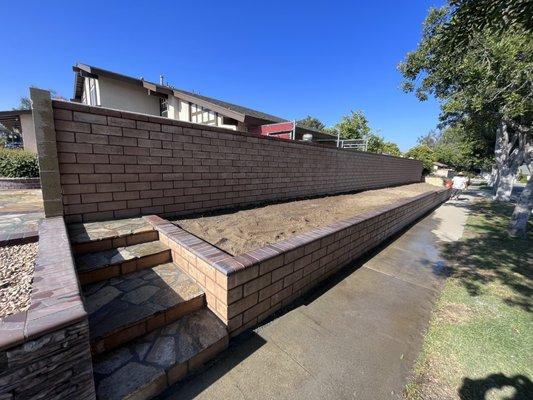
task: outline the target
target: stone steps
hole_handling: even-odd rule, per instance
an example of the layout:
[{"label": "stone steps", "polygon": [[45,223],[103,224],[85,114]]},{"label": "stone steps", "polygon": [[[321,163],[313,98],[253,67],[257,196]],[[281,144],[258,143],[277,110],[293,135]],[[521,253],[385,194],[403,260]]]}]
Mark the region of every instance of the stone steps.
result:
[{"label": "stone steps", "polygon": [[170,249],[159,241],[152,241],[143,243],[101,251],[76,255],[75,258],[79,280],[82,285],[91,284],[137,271],[167,262],[171,260],[171,254]]},{"label": "stone steps", "polygon": [[86,309],[89,314],[89,323],[91,335],[91,346],[93,354],[100,354],[120,346],[129,341],[150,332],[155,329],[175,321],[186,314],[203,308],[205,304],[205,295],[202,289],[173,263],[165,263],[151,268],[86,286],[83,289]]},{"label": "stone steps", "polygon": [[176,382],[227,347],[229,338],[226,327],[206,306],[205,294],[198,284],[171,261],[171,250],[158,240],[158,234],[143,217],[126,220],[77,224],[69,226],[69,235],[75,255],[77,274],[82,287],[85,308],[89,316],[89,330],[97,395],[98,399],[149,399]]},{"label": "stone steps", "polygon": [[69,236],[74,253],[78,254],[82,254],[107,250],[147,242],[158,240],[158,232],[143,218],[132,218],[121,220],[99,222],[72,224],[68,225]]},{"label": "stone steps", "polygon": [[95,358],[93,366],[98,400],[136,399],[148,399],[158,394],[168,386],[178,381],[226,348],[228,344],[228,336],[225,325],[212,313],[206,309],[190,313],[177,321],[156,330],[121,347],[102,356]]}]

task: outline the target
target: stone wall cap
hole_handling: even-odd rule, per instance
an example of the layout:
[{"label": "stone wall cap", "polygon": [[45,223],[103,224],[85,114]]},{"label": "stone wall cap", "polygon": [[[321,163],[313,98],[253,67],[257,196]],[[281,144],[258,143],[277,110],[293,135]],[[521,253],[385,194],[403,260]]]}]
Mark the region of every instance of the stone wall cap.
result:
[{"label": "stone wall cap", "polygon": [[30,306],[28,310],[20,312],[7,316],[0,321],[0,350],[4,350],[86,319],[87,315],[82,299],[65,223],[62,216],[43,219],[39,225],[39,247],[35,267]]}]

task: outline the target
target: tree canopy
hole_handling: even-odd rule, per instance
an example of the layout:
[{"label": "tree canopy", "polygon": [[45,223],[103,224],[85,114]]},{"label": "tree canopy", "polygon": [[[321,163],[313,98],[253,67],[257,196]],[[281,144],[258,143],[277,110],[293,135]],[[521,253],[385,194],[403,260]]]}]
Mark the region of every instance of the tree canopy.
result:
[{"label": "tree canopy", "polygon": [[523,32],[513,32],[495,34],[490,31],[474,32],[471,39],[458,46],[452,45],[453,41],[448,39],[450,34],[448,30],[454,15],[451,6],[431,10],[424,24],[422,40],[416,51],[408,53],[405,60],[399,67],[405,78],[403,85],[405,91],[414,91],[420,100],[426,100],[431,94],[442,101],[441,121],[445,123],[452,123],[473,114],[480,114],[493,119],[505,119],[516,124],[531,122],[533,86],[531,78],[533,73],[533,38]]},{"label": "tree canopy", "polygon": [[[433,95],[441,102],[441,127],[456,129],[447,135],[463,138],[455,142],[464,145],[462,151],[465,155],[484,152],[483,146],[491,141],[495,143],[494,150],[496,200],[506,200],[510,198],[514,177],[521,162],[532,163],[533,144],[531,132],[533,125],[533,20],[533,2],[529,0],[449,0],[447,6],[431,9],[423,27],[422,38],[416,50],[409,53],[399,67],[404,77],[403,87],[405,91],[412,92],[422,101]],[[452,157],[449,147],[442,149],[443,156]]]},{"label": "tree canopy", "polygon": [[325,130],[326,127],[324,123],[323,123],[317,118],[316,118],[309,115],[308,116],[302,119],[296,121],[297,125],[304,127],[321,131]]},{"label": "tree canopy", "polygon": [[342,139],[366,139],[369,135],[372,132],[367,119],[362,110],[353,111],[348,115],[342,117],[341,121],[332,128],[331,132],[335,134],[339,134]]},{"label": "tree canopy", "polygon": [[397,144],[393,143],[394,142],[387,141],[381,136],[377,134],[372,133],[367,138],[368,142],[368,146],[367,151],[375,153],[386,154],[397,156],[401,156],[401,152]]},{"label": "tree canopy", "polygon": [[424,144],[420,144],[408,150],[405,154],[405,157],[414,159],[418,160],[422,162],[423,170],[423,174],[426,175],[432,171],[433,167],[433,162],[435,162],[435,155],[433,149]]}]

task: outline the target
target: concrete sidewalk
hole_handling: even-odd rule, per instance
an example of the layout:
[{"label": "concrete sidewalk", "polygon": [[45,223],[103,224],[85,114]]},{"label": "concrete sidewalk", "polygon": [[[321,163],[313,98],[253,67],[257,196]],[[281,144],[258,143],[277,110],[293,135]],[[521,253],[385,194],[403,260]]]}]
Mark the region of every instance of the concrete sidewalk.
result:
[{"label": "concrete sidewalk", "polygon": [[229,348],[208,369],[169,389],[162,397],[169,399],[400,399],[412,367],[421,349],[424,332],[428,325],[433,305],[442,287],[444,263],[439,255],[439,242],[456,241],[462,236],[469,199],[445,204],[409,228],[399,237],[375,250],[371,255],[349,267],[307,296],[291,310],[233,341]]}]

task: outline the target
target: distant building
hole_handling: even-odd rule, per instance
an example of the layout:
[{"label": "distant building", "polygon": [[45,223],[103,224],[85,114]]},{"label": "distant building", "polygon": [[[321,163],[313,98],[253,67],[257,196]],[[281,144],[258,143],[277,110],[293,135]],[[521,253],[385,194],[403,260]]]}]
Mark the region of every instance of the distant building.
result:
[{"label": "distant building", "polygon": [[449,178],[453,177],[454,173],[454,169],[445,164],[438,162],[433,162],[433,172],[432,170],[433,175],[440,176],[440,177]]},{"label": "distant building", "polygon": [[12,110],[8,111],[0,111],[0,123],[9,131],[21,136],[24,149],[37,154],[37,151],[34,124],[31,110]]},{"label": "distant building", "polygon": [[[309,139],[312,134],[312,140],[327,141],[334,144],[336,137],[317,130],[306,128],[296,125],[291,121],[266,113],[166,85],[161,77],[159,84],[109,71],[85,64],[78,64],[73,67],[75,74],[74,95],[72,100],[93,106],[98,106],[165,117],[177,120],[208,125],[212,125],[234,130],[292,139],[303,140],[305,133]],[[266,129],[264,125],[273,125]]]}]

